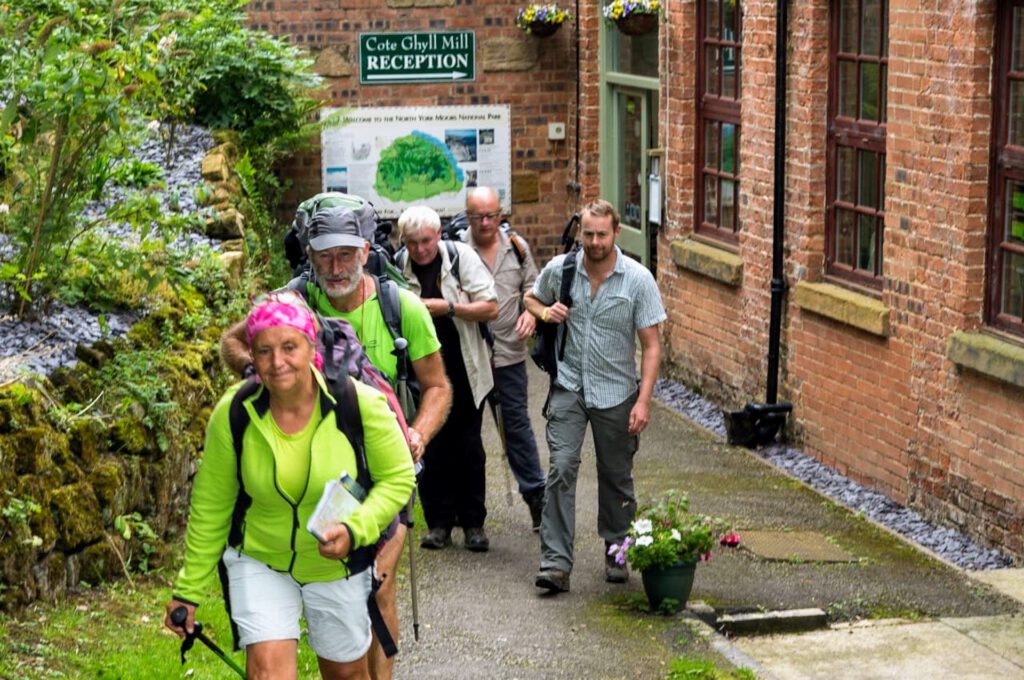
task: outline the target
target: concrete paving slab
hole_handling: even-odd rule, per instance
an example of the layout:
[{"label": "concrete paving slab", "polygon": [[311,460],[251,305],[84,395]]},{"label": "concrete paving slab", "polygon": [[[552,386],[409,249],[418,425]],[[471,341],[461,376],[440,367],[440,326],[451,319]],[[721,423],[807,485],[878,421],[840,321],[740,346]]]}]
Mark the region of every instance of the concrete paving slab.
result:
[{"label": "concrete paving slab", "polygon": [[797,562],[809,561],[814,562],[852,562],[856,560],[854,556],[830,542],[823,533],[812,531],[761,531],[747,530],[742,533],[741,547],[764,559]]},{"label": "concrete paving slab", "polygon": [[[1003,656],[1002,650],[987,646],[996,642],[994,636],[985,644],[953,626],[949,620],[915,623],[888,621],[853,624],[822,631],[797,635],[776,635],[759,638],[739,638],[733,643],[778,680],[842,679],[847,680],[941,680],[946,679],[997,680],[1024,679],[1024,667],[1016,659]],[[963,620],[960,625],[969,632],[978,623]],[[990,624],[1000,619],[1015,621],[1016,617],[984,617]]]},{"label": "concrete paving slab", "polygon": [[991,586],[1000,592],[1019,601],[1024,604],[1024,568],[1004,569],[968,572],[971,578],[981,581]]},{"label": "concrete paving slab", "polygon": [[991,654],[1001,656],[1024,669],[1024,616],[1018,615],[1005,616],[942,619],[941,621],[989,650]]}]

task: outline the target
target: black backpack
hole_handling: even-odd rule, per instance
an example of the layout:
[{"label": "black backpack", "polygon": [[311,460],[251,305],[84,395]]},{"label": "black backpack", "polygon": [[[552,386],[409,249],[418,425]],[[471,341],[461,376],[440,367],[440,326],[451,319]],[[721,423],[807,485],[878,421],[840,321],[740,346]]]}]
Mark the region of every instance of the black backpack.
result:
[{"label": "black backpack", "polygon": [[[557,377],[557,361],[564,359],[565,344],[568,330],[566,322],[559,324],[537,320],[534,333],[531,357],[538,367],[549,374],[552,384]],[[562,271],[558,301],[570,308],[572,307],[571,289],[576,271],[576,262],[579,245],[574,236],[573,232],[580,222],[580,217],[578,213],[570,218],[563,231],[562,241],[565,255],[562,265]]]}]

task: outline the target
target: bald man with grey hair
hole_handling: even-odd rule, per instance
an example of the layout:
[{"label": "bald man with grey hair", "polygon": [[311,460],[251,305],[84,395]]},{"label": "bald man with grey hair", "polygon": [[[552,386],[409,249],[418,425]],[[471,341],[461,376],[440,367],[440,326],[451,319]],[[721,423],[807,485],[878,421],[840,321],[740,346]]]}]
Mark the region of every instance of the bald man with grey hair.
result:
[{"label": "bald man with grey hair", "polygon": [[494,341],[493,361],[495,388],[489,399],[500,409],[507,459],[518,485],[519,491],[529,509],[532,529],[539,531],[544,501],[545,476],[540,464],[538,449],[528,413],[527,340],[534,331],[536,320],[523,306],[523,294],[532,289],[538,271],[526,240],[511,231],[503,219],[498,192],[493,187],[481,186],[468,189],[466,199],[466,214],[471,228],[462,232],[462,240],[476,252],[494,279],[498,302],[498,316],[490,325]]}]

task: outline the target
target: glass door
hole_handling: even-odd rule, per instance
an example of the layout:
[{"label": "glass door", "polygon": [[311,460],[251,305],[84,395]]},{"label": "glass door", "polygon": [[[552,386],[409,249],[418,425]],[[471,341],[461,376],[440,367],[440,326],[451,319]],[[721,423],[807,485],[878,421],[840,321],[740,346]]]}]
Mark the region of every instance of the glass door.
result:
[{"label": "glass door", "polygon": [[614,204],[621,216],[620,248],[650,268],[655,267],[654,238],[654,225],[649,222],[649,194],[650,151],[659,147],[657,123],[659,87],[658,68],[658,29],[642,36],[628,36],[602,22],[600,138],[601,195]]}]

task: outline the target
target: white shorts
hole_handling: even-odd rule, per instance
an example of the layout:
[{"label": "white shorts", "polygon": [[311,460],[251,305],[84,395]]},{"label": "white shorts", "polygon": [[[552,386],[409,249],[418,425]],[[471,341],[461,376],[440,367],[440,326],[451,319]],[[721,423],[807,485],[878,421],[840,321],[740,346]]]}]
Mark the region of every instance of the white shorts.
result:
[{"label": "white shorts", "polygon": [[369,569],[345,579],[300,585],[287,573],[276,572],[264,564],[230,547],[222,554],[228,574],[231,616],[238,629],[240,647],[273,640],[300,639],[299,617],[304,613],[308,630],[309,644],[318,657],[334,662],[345,663],[357,660],[367,653],[371,642],[371,631],[367,602],[371,589],[371,573]]}]

